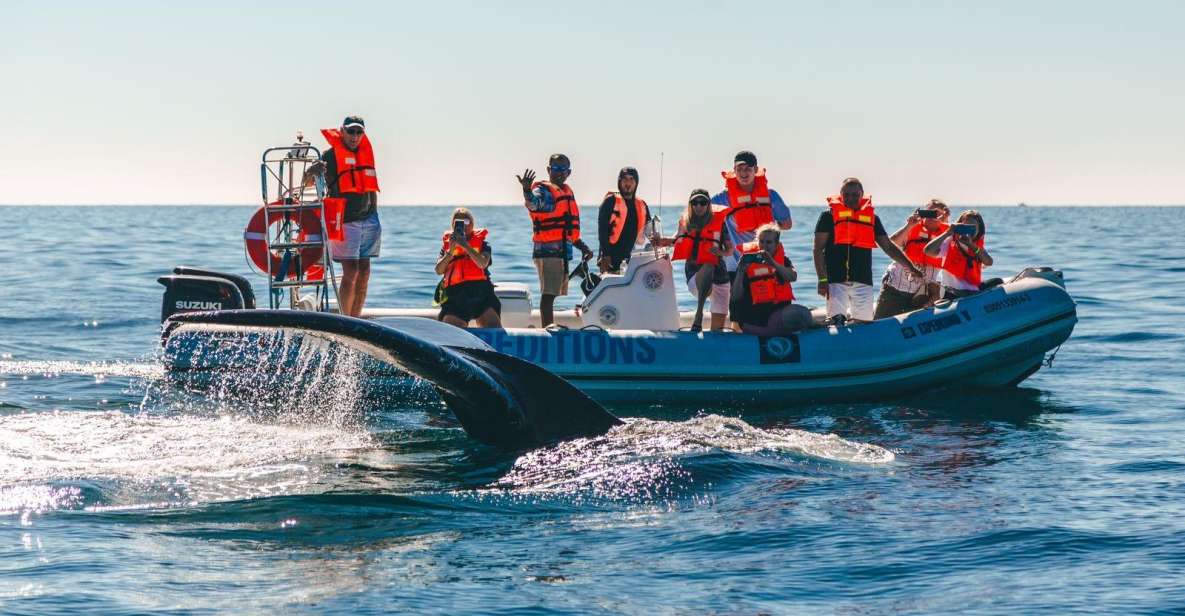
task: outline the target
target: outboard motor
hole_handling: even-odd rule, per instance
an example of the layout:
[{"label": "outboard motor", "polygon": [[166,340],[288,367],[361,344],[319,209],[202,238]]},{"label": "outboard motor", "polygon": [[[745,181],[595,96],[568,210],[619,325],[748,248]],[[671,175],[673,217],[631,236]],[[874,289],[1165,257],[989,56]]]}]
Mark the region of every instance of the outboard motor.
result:
[{"label": "outboard motor", "polygon": [[161,318],[162,322],[174,314],[184,312],[239,309],[244,308],[251,309],[255,308],[255,298],[249,282],[244,277],[204,269],[179,266],[174,269],[174,274],[158,278],[158,282],[165,287],[162,303]]}]

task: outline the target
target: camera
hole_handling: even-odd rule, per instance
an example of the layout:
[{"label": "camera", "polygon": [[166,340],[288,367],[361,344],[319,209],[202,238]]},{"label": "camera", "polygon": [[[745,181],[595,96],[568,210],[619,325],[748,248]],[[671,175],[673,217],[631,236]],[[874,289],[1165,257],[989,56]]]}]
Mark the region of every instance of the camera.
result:
[{"label": "camera", "polygon": [[457,219],[453,221],[453,234],[462,239],[465,235],[465,228],[466,224],[464,219]]},{"label": "camera", "polygon": [[952,230],[954,234],[965,236],[973,236],[978,232],[978,227],[976,224],[961,223],[953,225]]},{"label": "camera", "polygon": [[930,209],[922,209],[918,208],[915,213],[918,217],[924,219],[937,219],[939,216],[939,211]]}]

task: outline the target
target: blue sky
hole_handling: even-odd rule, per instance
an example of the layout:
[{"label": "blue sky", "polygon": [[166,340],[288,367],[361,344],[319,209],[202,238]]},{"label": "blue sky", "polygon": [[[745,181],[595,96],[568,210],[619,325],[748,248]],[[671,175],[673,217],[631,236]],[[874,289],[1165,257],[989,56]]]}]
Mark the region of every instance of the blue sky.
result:
[{"label": "blue sky", "polygon": [[665,152],[664,202],[677,204],[693,187],[717,188],[737,149],[752,149],[768,169],[772,184],[792,203],[821,203],[845,176],[858,175],[880,203],[915,203],[937,196],[959,204],[1185,203],[1180,186],[1185,164],[1185,2],[588,2],[295,3],[27,2],[5,0],[0,11],[5,57],[0,66],[0,116],[8,146],[0,154],[1,203],[253,203],[258,197],[258,155],[266,145],[289,142],[297,128],[312,136],[350,112],[365,115],[376,149],[384,204],[474,204],[515,202],[514,175],[528,165],[540,171],[553,150],[572,155],[576,194],[589,203],[613,188],[617,168],[630,163],[642,171],[642,196],[657,201],[659,152]]}]

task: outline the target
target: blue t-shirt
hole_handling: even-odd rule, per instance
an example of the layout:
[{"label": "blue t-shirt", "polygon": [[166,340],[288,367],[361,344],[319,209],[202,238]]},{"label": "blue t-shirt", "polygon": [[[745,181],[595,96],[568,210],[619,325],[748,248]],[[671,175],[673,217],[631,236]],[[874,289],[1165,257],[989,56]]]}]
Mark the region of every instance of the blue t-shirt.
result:
[{"label": "blue t-shirt", "polygon": [[[734,246],[734,252],[730,255],[726,256],[725,261],[728,271],[735,271],[740,258],[742,244],[756,240],[756,231],[741,232],[737,231],[732,217],[727,217],[726,222],[726,227]],[[791,213],[785,202],[775,190],[770,189],[770,202],[774,220],[779,223],[792,221]],[[730,202],[728,196],[727,189],[712,197],[711,202],[717,205],[729,206]]]}]

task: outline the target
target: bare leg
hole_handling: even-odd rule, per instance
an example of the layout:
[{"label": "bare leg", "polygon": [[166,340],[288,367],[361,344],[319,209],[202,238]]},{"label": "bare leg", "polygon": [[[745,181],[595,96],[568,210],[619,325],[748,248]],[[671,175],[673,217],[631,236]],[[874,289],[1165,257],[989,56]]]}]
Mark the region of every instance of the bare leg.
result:
[{"label": "bare leg", "polygon": [[349,316],[354,316],[351,312],[354,300],[356,283],[358,272],[358,260],[344,260],[340,262],[342,269],[342,273],[338,290],[338,307],[339,313]]},{"label": "bare leg", "polygon": [[477,318],[477,323],[479,327],[488,328],[502,328],[499,314],[491,306]]},{"label": "bare leg", "polygon": [[351,316],[360,316],[368,291],[368,285],[371,269],[369,259],[361,259],[357,261],[358,272],[355,281]]},{"label": "bare leg", "polygon": [[725,313],[711,313],[711,330],[719,332],[725,330],[727,314]]},{"label": "bare leg", "polygon": [[697,309],[691,326],[692,331],[702,331],[702,325],[704,305],[711,291],[714,268],[703,266],[695,273],[694,279],[697,291]]},{"label": "bare leg", "polygon": [[445,314],[441,320],[445,323],[461,328],[467,327],[468,322],[463,320],[456,316],[451,314]]},{"label": "bare leg", "polygon": [[557,296],[553,295],[544,294],[541,296],[540,307],[541,323],[544,328],[553,323],[554,319],[553,312],[554,301]]}]

